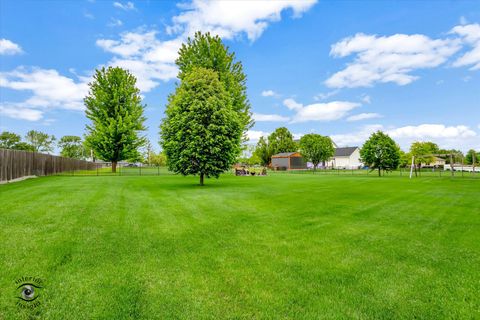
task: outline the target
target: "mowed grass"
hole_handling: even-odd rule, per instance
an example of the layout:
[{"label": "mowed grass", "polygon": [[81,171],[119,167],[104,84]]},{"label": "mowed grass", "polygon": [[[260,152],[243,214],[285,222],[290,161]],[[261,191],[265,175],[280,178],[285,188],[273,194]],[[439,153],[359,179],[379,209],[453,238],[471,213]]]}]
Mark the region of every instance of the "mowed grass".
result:
[{"label": "mowed grass", "polygon": [[[222,176],[219,180],[207,179],[205,188],[197,186],[198,178],[167,175],[146,177],[46,177],[0,186],[0,319],[375,319],[472,319],[480,317],[480,180],[471,179],[427,178],[409,180],[398,177],[353,176],[273,175],[265,177],[248,177]],[[23,276],[36,276],[43,280],[39,306],[32,310],[24,310],[16,306],[15,280]]]}]

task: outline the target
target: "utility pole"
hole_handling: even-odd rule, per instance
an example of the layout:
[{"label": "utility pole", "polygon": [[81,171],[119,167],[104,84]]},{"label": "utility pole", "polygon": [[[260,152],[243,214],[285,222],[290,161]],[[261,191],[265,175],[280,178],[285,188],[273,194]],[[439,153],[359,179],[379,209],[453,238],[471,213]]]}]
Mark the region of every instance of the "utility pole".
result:
[{"label": "utility pole", "polygon": [[472,171],[474,175],[475,173],[475,166],[476,158],[475,160],[476,153],[475,149],[472,154],[472,161],[473,169],[472,167],[473,171]]},{"label": "utility pole", "polygon": [[412,156],[412,160],[410,172],[410,179],[412,178],[413,170],[415,164],[414,163],[414,158],[416,157]]},{"label": "utility pole", "polygon": [[452,178],[454,176],[453,161],[453,154],[450,154],[450,160],[451,174]]}]

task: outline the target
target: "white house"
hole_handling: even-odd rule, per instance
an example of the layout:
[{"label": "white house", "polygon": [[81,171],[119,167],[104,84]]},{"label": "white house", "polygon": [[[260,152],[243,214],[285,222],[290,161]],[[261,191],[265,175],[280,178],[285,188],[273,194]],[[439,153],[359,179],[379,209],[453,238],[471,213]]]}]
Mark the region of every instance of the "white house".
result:
[{"label": "white house", "polygon": [[360,160],[360,156],[359,147],[341,147],[335,148],[335,152],[333,157],[328,161],[326,165],[330,167],[342,169],[357,169],[363,166],[363,164]]}]

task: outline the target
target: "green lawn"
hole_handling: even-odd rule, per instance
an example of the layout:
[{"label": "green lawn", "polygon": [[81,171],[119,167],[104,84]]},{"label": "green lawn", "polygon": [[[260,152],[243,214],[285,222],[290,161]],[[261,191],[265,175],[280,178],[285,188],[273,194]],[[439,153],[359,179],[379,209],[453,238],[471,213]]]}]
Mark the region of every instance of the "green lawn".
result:
[{"label": "green lawn", "polygon": [[[341,319],[413,319],[472,319],[480,317],[480,179],[423,178],[412,180],[396,177],[275,174],[264,177],[246,177],[224,176],[217,180],[208,179],[204,188],[196,186],[198,178],[169,175],[157,176],[46,177],[0,186],[0,319]],[[43,280],[38,307],[26,311],[16,306],[16,280],[23,276],[36,276]]]}]

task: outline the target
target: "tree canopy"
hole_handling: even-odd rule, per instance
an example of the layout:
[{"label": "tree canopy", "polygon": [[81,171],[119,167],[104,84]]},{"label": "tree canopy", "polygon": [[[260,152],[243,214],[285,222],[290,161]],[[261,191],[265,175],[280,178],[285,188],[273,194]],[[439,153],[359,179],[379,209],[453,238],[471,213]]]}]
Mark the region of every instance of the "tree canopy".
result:
[{"label": "tree canopy", "polygon": [[300,152],[305,160],[311,162],[314,166],[314,172],[320,162],[328,161],[334,154],[335,148],[334,150],[333,144],[330,138],[322,135],[311,133],[303,136],[300,140]]},{"label": "tree canopy", "polygon": [[39,131],[33,130],[31,130],[26,133],[25,138],[28,144],[32,147],[33,151],[38,152],[46,152],[48,153],[53,152],[55,137]]},{"label": "tree canopy", "polygon": [[0,135],[0,148],[7,149],[15,149],[15,147],[21,140],[21,139],[20,135],[11,132],[5,131],[3,131]]},{"label": "tree canopy", "polygon": [[140,136],[140,132],[146,129],[143,123],[145,119],[143,113],[145,108],[141,103],[140,91],[136,86],[136,78],[126,70],[118,67],[109,67],[96,70],[93,81],[89,84],[90,90],[84,101],[86,106],[86,115],[92,122],[87,128],[86,140],[88,145],[94,150],[96,156],[103,160],[112,162],[112,171],[116,172],[116,162],[127,159],[137,158],[139,153],[138,149],[146,142],[145,138]]},{"label": "tree canopy", "polygon": [[400,162],[400,150],[395,141],[386,134],[381,131],[377,131],[371,135],[361,148],[360,153],[362,162],[373,170],[378,169],[378,175],[381,176],[381,170],[393,170],[397,168]]},{"label": "tree canopy", "polygon": [[243,135],[254,124],[251,118],[250,105],[247,96],[246,78],[241,62],[236,61],[234,53],[229,51],[229,47],[225,46],[219,36],[213,36],[208,33],[196,32],[193,38],[188,38],[187,42],[181,45],[176,63],[179,68],[178,77],[182,82],[191,70],[200,67],[210,69],[217,72],[219,80],[223,85],[229,98],[230,96],[232,109],[237,112],[242,125]]},{"label": "tree canopy", "polygon": [[412,143],[410,150],[410,154],[415,156],[415,164],[419,165],[424,164],[429,165],[435,161],[435,157],[433,154],[439,154],[439,149],[438,145],[432,142],[417,142]]},{"label": "tree canopy", "polygon": [[270,149],[266,140],[262,135],[257,143],[254,153],[255,155],[258,159],[259,163],[263,166],[267,166],[269,165],[271,160],[271,156]]},{"label": "tree canopy", "polygon": [[86,150],[84,149],[84,145],[81,137],[75,136],[63,136],[58,143],[59,148],[61,148],[61,153],[60,151],[61,156],[70,158],[79,159],[85,159],[86,155]]},{"label": "tree canopy", "polygon": [[273,133],[270,134],[268,138],[268,142],[270,157],[278,153],[289,152],[295,152],[298,148],[297,144],[293,141],[293,136],[290,132],[286,127],[281,127],[276,129]]},{"label": "tree canopy", "polygon": [[160,129],[162,147],[167,157],[167,164],[170,170],[183,175],[200,175],[200,185],[204,185],[204,177],[217,177],[233,165],[239,153],[243,127],[242,121],[237,111],[232,107],[232,99],[219,79],[218,73],[211,69],[197,67],[184,74],[181,83],[170,97]]},{"label": "tree canopy", "polygon": [[480,164],[480,152],[476,152],[475,150],[471,149],[466,153],[465,158],[465,163],[470,165],[475,164]]}]

